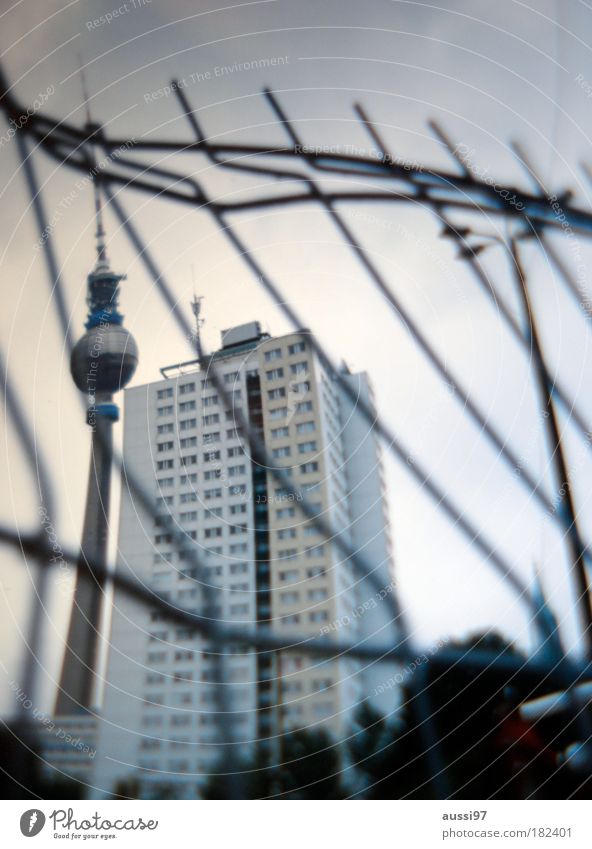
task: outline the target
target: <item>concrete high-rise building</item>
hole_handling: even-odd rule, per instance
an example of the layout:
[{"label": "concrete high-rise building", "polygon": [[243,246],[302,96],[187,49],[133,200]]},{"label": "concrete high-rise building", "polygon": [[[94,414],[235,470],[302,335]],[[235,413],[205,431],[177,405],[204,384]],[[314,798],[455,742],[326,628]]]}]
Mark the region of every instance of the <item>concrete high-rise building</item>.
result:
[{"label": "concrete high-rise building", "polygon": [[[254,322],[223,332],[221,349],[194,366],[163,369],[163,380],[126,390],[124,408],[124,456],[126,468],[154,495],[154,512],[147,512],[123,483],[117,569],[142,581],[178,605],[248,630],[264,626],[296,640],[316,634],[373,645],[393,645],[397,636],[390,605],[393,578],[391,550],[377,435],[340,387],[330,366],[315,354],[308,330],[272,338]],[[222,677],[225,696],[224,731],[237,745],[237,753],[245,755],[257,740],[272,748],[279,735],[294,728],[324,728],[337,737],[350,725],[355,707],[389,677],[389,666],[340,658],[327,661],[307,656],[305,651],[255,652],[246,644],[227,645],[218,664],[219,647],[115,591],[103,707],[93,781],[98,793],[109,793],[128,780],[140,781],[142,796],[157,796],[174,783],[177,796],[195,796],[206,777],[219,763],[222,741],[214,679]],[[296,498],[277,482],[272,472],[250,458],[248,442],[237,424],[237,408],[262,439],[272,462],[286,471],[293,485],[373,570],[372,579],[365,577],[300,511]],[[342,373],[356,395],[372,408],[372,394],[366,375]],[[232,399],[233,409],[227,409],[210,375],[215,368]],[[206,572],[200,576],[212,589],[207,593],[189,556],[194,549]],[[183,546],[175,545],[169,522],[183,531]]]}]

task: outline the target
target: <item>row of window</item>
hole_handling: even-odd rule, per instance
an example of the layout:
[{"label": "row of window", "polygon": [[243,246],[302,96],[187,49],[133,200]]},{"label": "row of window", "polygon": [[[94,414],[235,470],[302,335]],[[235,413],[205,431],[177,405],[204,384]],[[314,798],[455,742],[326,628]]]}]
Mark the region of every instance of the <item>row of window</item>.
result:
[{"label": "row of window", "polygon": [[[201,421],[203,427],[213,426],[220,423],[220,414],[216,413],[202,416]],[[179,430],[181,431],[197,429],[197,417],[179,420]],[[162,435],[174,432],[175,426],[174,422],[163,423],[157,426],[157,435]],[[227,411],[225,418],[226,421],[233,421],[235,418],[233,411]],[[231,430],[226,433],[232,433]]]},{"label": "row of window", "polygon": [[[329,612],[325,610],[316,610],[308,613],[306,618],[309,622],[314,623],[327,622],[329,619]],[[295,625],[301,623],[305,617],[299,613],[291,614],[283,616],[277,618],[279,622],[284,625]]]},{"label": "row of window", "polygon": [[[281,582],[292,583],[301,580],[301,572],[297,569],[279,570],[279,578]],[[326,576],[326,568],[319,566],[315,566],[313,567],[309,567],[306,571],[306,575],[308,579],[313,579]]]},{"label": "row of window", "polygon": [[[304,454],[318,451],[317,450],[317,444],[314,440],[297,444],[298,453]],[[279,459],[279,458],[291,456],[291,446],[281,446],[283,447],[276,448],[272,450],[272,457]]]},{"label": "row of window", "polygon": [[[246,474],[246,464],[240,464],[235,466],[229,466],[225,468],[207,469],[203,471],[203,476],[204,480],[210,480],[219,479],[226,475],[229,477],[234,477]],[[198,464],[198,454],[180,456],[179,461],[179,466],[184,468]],[[170,458],[165,460],[157,461],[156,468],[156,472],[171,470],[175,468],[175,458]],[[204,461],[216,461],[221,459],[219,450],[212,452],[208,452],[203,455]],[[310,466],[312,464],[305,464]]]},{"label": "row of window", "polygon": [[273,420],[283,419],[287,418],[289,413],[292,414],[299,415],[304,413],[313,411],[313,402],[311,400],[299,402],[293,407],[289,408],[286,406],[277,407],[269,410],[269,418]]},{"label": "row of window", "polygon": [[[290,384],[289,389],[291,393],[302,395],[309,391],[311,387],[310,381],[302,381],[300,382],[295,382]],[[267,396],[270,401],[281,399],[287,397],[287,389],[284,385],[267,391]]]},{"label": "row of window", "polygon": [[[179,476],[179,484],[184,485],[197,483],[198,479],[198,472],[191,472]],[[174,487],[175,480],[174,477],[157,478],[157,484],[160,490]],[[222,488],[206,489],[202,494],[205,499],[221,497],[222,493]],[[229,494],[233,495],[244,494],[246,491],[246,484],[236,484],[228,488]],[[185,493],[184,495],[192,495],[197,493]]]},{"label": "row of window", "polygon": [[324,556],[325,548],[323,544],[309,547],[302,550],[295,548],[281,549],[277,551],[277,560],[293,560],[298,558],[303,555],[307,558],[314,558]]},{"label": "row of window", "polygon": [[[290,364],[290,373],[294,375],[304,374],[308,374],[309,370],[309,366],[306,361]],[[284,367],[277,367],[270,370],[266,371],[266,378],[269,380],[273,380],[282,379],[284,376]]]},{"label": "row of window", "polygon": [[[314,588],[309,590],[308,589],[306,596],[309,601],[314,602],[323,601],[328,598],[328,591],[323,588]],[[295,604],[300,602],[301,598],[300,592],[295,590],[290,591],[285,591],[280,594],[280,599],[283,604]]]},{"label": "row of window", "polygon": [[[268,349],[264,354],[264,358],[266,362],[268,362],[282,358],[282,348]],[[289,355],[304,352],[306,349],[306,343],[303,341],[299,341],[289,345],[288,350]]]},{"label": "row of window", "polygon": [[[218,394],[201,397],[201,407],[207,408],[217,406],[221,403]],[[178,409],[180,413],[192,412],[197,410],[197,402],[194,398],[190,400],[178,403]],[[165,404],[157,406],[156,411],[158,417],[172,415],[174,411],[174,404]],[[230,393],[232,401],[235,402],[242,400],[242,393],[240,389],[236,389]],[[225,413],[226,421],[234,417],[234,412],[228,409]],[[215,416],[220,414],[211,414]]]},{"label": "row of window", "polygon": [[[190,381],[178,385],[178,394],[181,395],[189,394],[196,391],[196,381]],[[172,398],[174,394],[174,389],[171,385],[157,390],[157,400],[162,400]],[[240,371],[233,371],[223,375],[223,380],[225,384],[233,384],[240,376]],[[215,381],[211,378],[200,380],[201,390],[209,389],[215,386]]]}]

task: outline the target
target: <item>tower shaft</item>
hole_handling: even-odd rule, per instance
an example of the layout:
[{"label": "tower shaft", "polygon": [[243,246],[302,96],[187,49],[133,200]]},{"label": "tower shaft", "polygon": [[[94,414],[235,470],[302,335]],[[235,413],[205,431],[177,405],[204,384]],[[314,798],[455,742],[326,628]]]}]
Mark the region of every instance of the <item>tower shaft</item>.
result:
[{"label": "tower shaft", "polygon": [[[95,574],[93,566],[106,567],[108,541],[112,446],[112,420],[109,416],[97,414],[92,434],[91,456],[82,539],[76,572],[76,584],[55,712],[62,715],[75,713],[90,708],[96,698],[96,675],[98,655],[99,630],[104,587],[104,581]],[[113,395],[106,393],[96,397],[98,409],[100,403],[110,404]]]}]

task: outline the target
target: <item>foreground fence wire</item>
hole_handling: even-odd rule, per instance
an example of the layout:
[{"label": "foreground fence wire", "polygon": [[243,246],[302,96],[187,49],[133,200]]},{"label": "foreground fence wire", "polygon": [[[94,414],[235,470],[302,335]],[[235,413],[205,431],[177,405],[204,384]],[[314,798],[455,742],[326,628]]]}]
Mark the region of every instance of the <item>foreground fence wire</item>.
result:
[{"label": "foreground fence wire", "polygon": [[[124,195],[137,191],[207,211],[232,248],[295,330],[306,324],[238,233],[230,216],[253,210],[307,204],[323,210],[393,314],[393,320],[402,322],[417,350],[445,385],[454,389],[453,398],[510,471],[521,470],[516,479],[526,494],[560,528],[565,544],[586,654],[581,662],[562,653],[551,660],[533,657],[525,661],[487,651],[441,648],[432,661],[436,670],[462,665],[480,672],[493,667],[535,689],[542,684],[572,696],[575,685],[589,679],[592,656],[592,612],[589,582],[590,547],[578,524],[578,512],[571,486],[566,487],[559,506],[550,499],[541,480],[521,463],[520,456],[444,360],[420,323],[412,317],[340,212],[340,203],[412,203],[432,212],[444,226],[442,235],[455,241],[479,285],[494,302],[506,326],[532,363],[532,378],[546,422],[549,454],[558,483],[570,478],[557,411],[559,406],[589,448],[592,428],[564,385],[552,378],[540,337],[519,252],[522,241],[536,240],[561,275],[567,291],[587,316],[587,308],[570,271],[545,238],[546,231],[565,232],[565,225],[586,237],[592,236],[592,213],[573,205],[569,196],[551,198],[519,148],[514,149],[536,188],[529,194],[515,187],[488,183],[475,178],[442,128],[431,125],[436,138],[452,156],[455,172],[441,172],[401,163],[388,150],[372,122],[359,105],[355,112],[381,155],[377,158],[351,154],[328,154],[305,143],[296,132],[275,95],[269,89],[263,93],[275,117],[286,131],[288,147],[210,142],[180,86],[170,83],[195,138],[191,142],[109,138],[98,124],[83,128],[34,112],[15,134],[45,259],[52,299],[67,351],[73,347],[65,286],[56,258],[54,240],[34,162],[42,154],[97,181],[184,339],[191,340],[192,330],[165,275],[124,206]],[[212,642],[222,657],[225,645],[239,641],[261,651],[298,652],[333,659],[344,655],[377,662],[411,662],[417,651],[396,592],[389,595],[393,626],[389,642],[378,649],[322,637],[282,638],[267,628],[224,627],[206,615],[217,599],[196,549],[191,549],[190,560],[203,587],[203,614],[182,609],[142,584],[92,561],[80,562],[78,552],[63,551],[64,560],[86,571],[102,593],[110,585],[156,610],[170,620],[187,625]],[[431,471],[369,405],[357,397],[318,338],[310,339],[317,354],[332,367],[341,388],[380,438],[384,449],[406,469],[442,514],[514,592],[539,628],[542,642],[550,638],[541,624],[540,602],[517,574],[516,565],[500,553],[496,544],[466,516],[461,504],[434,479]],[[309,522],[354,565],[358,579],[380,588],[373,563],[352,548],[341,532],[320,516],[283,470],[272,463],[264,444],[243,414],[233,407],[232,396],[213,364],[207,371],[226,409],[231,410],[246,436],[253,459],[268,470]],[[523,314],[517,320],[482,267],[479,255],[489,240],[465,225],[455,225],[452,216],[458,212],[510,220],[517,234],[508,240],[492,237],[508,258]],[[25,690],[34,693],[50,555],[44,529],[32,534],[0,527],[0,541],[37,562],[36,597],[27,639]],[[258,175],[258,190],[248,200],[221,200],[211,195],[191,174],[181,175],[136,157],[150,153],[168,156],[205,155],[215,169]],[[52,517],[55,493],[3,359],[0,379],[9,419],[37,479],[39,502]],[[414,707],[429,761],[435,795],[446,798],[450,790],[433,720],[440,707],[432,703],[429,686],[417,675]],[[156,516],[154,499],[131,474],[117,451],[112,462],[143,509]],[[1,105],[8,120],[28,113],[0,71]],[[225,691],[220,666],[213,684],[222,739],[227,739]],[[592,738],[589,710],[573,701],[579,740],[585,745]],[[185,539],[171,518],[166,526],[178,551]],[[337,178],[339,188],[325,191],[322,177]],[[106,158],[108,167],[92,168],[100,155]],[[23,715],[19,733],[26,733],[27,717]],[[238,780],[231,793],[243,793]],[[274,189],[266,194],[264,177]]]}]

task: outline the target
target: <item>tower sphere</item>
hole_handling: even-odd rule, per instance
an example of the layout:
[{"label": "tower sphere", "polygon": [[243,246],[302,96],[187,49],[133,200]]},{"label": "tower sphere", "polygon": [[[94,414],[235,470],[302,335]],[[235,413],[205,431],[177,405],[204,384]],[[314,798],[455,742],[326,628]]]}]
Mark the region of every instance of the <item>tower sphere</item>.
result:
[{"label": "tower sphere", "polygon": [[132,334],[120,325],[103,323],[103,324],[89,329],[74,346],[71,357],[70,368],[73,379],[80,392],[103,392],[114,393],[126,386],[132,378],[138,363],[138,349]]}]

